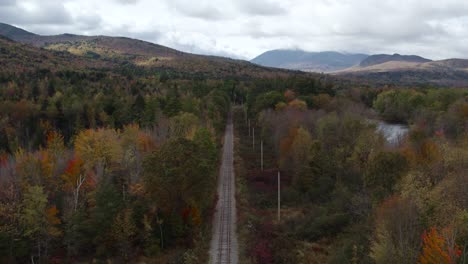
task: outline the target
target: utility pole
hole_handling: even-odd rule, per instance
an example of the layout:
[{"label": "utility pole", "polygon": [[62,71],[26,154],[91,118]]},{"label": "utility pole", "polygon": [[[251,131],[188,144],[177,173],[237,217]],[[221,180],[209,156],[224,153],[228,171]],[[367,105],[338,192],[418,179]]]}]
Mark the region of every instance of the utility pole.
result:
[{"label": "utility pole", "polygon": [[248,119],[248,134],[250,138],[251,133],[250,130],[251,132],[250,123],[250,119]]},{"label": "utility pole", "polygon": [[261,169],[263,172],[263,163],[264,165],[263,160],[263,140],[261,140]]},{"label": "utility pole", "polygon": [[280,176],[280,172],[278,169],[278,175],[277,179],[278,183],[278,210],[277,208],[278,212],[277,213],[278,223],[280,223],[281,218],[280,214],[281,200],[281,193],[280,189],[281,187]]},{"label": "utility pole", "polygon": [[255,150],[255,129],[253,126],[252,130],[253,142],[253,150]]},{"label": "utility pole", "polygon": [[246,105],[245,107],[243,102],[242,108],[243,106],[245,119],[247,122],[248,117],[247,114],[247,110]]}]

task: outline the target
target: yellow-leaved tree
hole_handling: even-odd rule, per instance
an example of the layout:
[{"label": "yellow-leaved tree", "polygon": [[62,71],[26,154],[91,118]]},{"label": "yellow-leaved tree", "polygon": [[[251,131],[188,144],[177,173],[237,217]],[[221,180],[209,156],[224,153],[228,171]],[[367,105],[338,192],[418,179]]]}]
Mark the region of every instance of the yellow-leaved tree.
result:
[{"label": "yellow-leaved tree", "polygon": [[83,161],[85,170],[93,173],[97,181],[101,181],[105,176],[109,172],[112,170],[111,164],[121,162],[123,153],[121,145],[119,142],[119,134],[113,129],[100,129],[96,130],[87,130],[80,132],[75,140],[75,151],[77,158]]}]

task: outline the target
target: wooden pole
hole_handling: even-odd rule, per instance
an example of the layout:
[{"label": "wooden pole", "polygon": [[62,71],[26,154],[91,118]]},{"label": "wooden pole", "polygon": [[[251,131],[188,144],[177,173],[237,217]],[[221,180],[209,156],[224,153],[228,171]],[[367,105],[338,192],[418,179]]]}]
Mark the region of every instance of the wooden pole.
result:
[{"label": "wooden pole", "polygon": [[250,119],[248,119],[248,134],[250,138],[251,133],[250,130],[251,132],[250,123]]},{"label": "wooden pole", "polygon": [[280,190],[281,186],[280,177],[280,172],[278,169],[278,175],[277,179],[278,183],[278,210],[277,214],[278,222],[279,224],[281,219],[280,213],[281,201],[281,194]]},{"label": "wooden pole", "polygon": [[263,163],[264,165],[263,158],[263,140],[261,140],[261,169],[263,172],[263,166],[264,168]]},{"label": "wooden pole", "polygon": [[246,122],[248,118],[247,113],[247,109],[244,105],[243,103],[243,106],[245,118]]},{"label": "wooden pole", "polygon": [[255,129],[253,126],[252,130],[253,142],[253,150],[255,150]]}]

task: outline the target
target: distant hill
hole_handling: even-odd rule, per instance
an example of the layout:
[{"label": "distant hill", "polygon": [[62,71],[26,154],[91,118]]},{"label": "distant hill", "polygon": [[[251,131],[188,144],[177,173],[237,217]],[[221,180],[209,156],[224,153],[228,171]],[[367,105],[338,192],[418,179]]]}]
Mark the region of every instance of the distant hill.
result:
[{"label": "distant hill", "polygon": [[14,40],[30,38],[32,38],[37,35],[34,34],[24,30],[7,24],[1,23],[0,24],[0,35],[8,38]]},{"label": "distant hill", "polygon": [[47,54],[67,54],[74,55],[75,58],[80,58],[102,62],[107,65],[122,65],[129,64],[151,70],[167,70],[187,74],[194,76],[202,75],[211,78],[223,78],[234,77],[238,78],[265,77],[276,77],[303,73],[286,70],[269,68],[256,65],[249,62],[245,61],[213,56],[206,56],[187,53],[179,51],[160,45],[144,41],[122,37],[92,36],[84,36],[69,34],[64,34],[52,36],[43,36],[28,32],[10,25],[4,24],[0,24],[0,34],[12,40],[26,44],[33,45],[25,49],[32,51],[32,46],[43,49],[34,50],[34,52],[44,53],[44,49],[53,52]]},{"label": "distant hill", "polygon": [[256,64],[269,67],[281,68],[315,72],[331,72],[351,67],[357,65],[369,56],[365,54],[349,54],[330,51],[326,52],[308,52],[300,50],[272,50],[264,53],[250,61]]},{"label": "distant hill", "polygon": [[436,61],[425,60],[419,63],[417,56],[410,56],[416,60],[411,61],[411,59],[406,61],[397,60],[385,61],[379,64],[375,61],[367,66],[356,66],[333,73],[341,76],[354,77],[371,83],[386,84],[409,85],[423,85],[430,84],[440,86],[468,87],[468,60],[462,59],[451,59]]},{"label": "distant hill", "polygon": [[98,36],[84,36],[69,34],[65,34],[50,36],[46,36],[38,35],[5,23],[0,23],[0,35],[4,36],[12,40],[26,44],[29,44],[38,47],[43,47],[47,45],[52,43],[65,42],[73,42],[90,40],[98,38]]},{"label": "distant hill", "polygon": [[110,68],[118,66],[112,62],[108,62],[101,60],[79,57],[69,53],[49,51],[25,44],[18,43],[0,35],[0,66],[0,73],[17,73],[47,69],[53,71],[69,69],[83,69]]},{"label": "distant hill", "polygon": [[357,78],[362,82],[385,84],[423,85],[427,84],[468,87],[468,60],[456,59],[433,61],[414,55],[384,55],[344,54],[336,52],[308,52],[293,50],[279,50],[266,52],[250,62],[220,57],[191,54],[148,42],[123,37],[85,36],[66,34],[51,36],[41,36],[7,24],[0,24],[0,72],[12,71],[17,72],[47,68],[51,70],[69,69],[110,68],[122,68],[139,71],[162,71],[179,73],[191,78],[203,77],[216,79],[237,78],[272,78],[296,75],[312,75],[294,70],[331,73],[338,78]]},{"label": "distant hill", "polygon": [[358,54],[346,54],[335,52],[307,52],[299,50],[274,50],[263,53],[250,62],[265,66],[315,72],[325,72],[337,76],[341,76],[347,78],[355,79],[359,82],[374,84],[416,85],[431,84],[441,86],[459,86],[468,87],[468,60],[458,59],[452,59],[437,61],[432,61],[417,55],[383,54],[372,55]]},{"label": "distant hill", "polygon": [[392,61],[404,62],[419,63],[429,62],[432,61],[419,56],[413,55],[405,55],[395,54],[391,55],[383,54],[379,54],[377,55],[373,55],[368,57],[362,61],[358,64],[362,67],[366,67],[384,63]]},{"label": "distant hill", "polygon": [[447,68],[463,70],[468,71],[468,60],[466,59],[448,59],[444,60],[434,61],[433,62],[426,64],[429,65],[442,68]]}]

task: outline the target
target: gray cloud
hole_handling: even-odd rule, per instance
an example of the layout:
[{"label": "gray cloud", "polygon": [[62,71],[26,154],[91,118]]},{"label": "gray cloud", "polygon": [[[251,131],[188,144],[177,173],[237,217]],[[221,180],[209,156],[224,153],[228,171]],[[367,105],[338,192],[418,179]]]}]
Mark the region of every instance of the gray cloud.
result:
[{"label": "gray cloud", "polygon": [[61,1],[55,0],[49,1],[3,1],[1,5],[5,5],[0,10],[0,17],[4,22],[22,25],[37,24],[68,24],[72,22],[71,14],[66,10]]},{"label": "gray cloud", "polygon": [[115,2],[123,4],[135,4],[139,2],[139,0],[115,0]]},{"label": "gray cloud", "polygon": [[94,30],[97,28],[99,28],[102,22],[102,18],[99,15],[95,14],[83,14],[76,17],[75,18],[76,27],[80,30],[86,30],[84,31],[90,30]]},{"label": "gray cloud", "polygon": [[208,20],[220,20],[226,18],[223,14],[218,6],[214,5],[209,1],[203,0],[198,1],[186,0],[172,0],[171,4],[175,10],[176,10],[181,14],[190,17],[203,19]]},{"label": "gray cloud", "polygon": [[353,52],[417,54],[436,59],[450,57],[468,57],[468,49],[468,1],[454,0],[398,0],[386,1],[364,0],[203,0],[196,1],[190,0],[46,0],[0,0],[0,22],[11,23],[36,33],[51,34],[69,33],[95,35],[106,34],[132,37],[154,42],[189,52],[251,58],[269,49],[286,48],[298,48],[311,51],[332,50]]},{"label": "gray cloud", "polygon": [[125,24],[124,25],[101,32],[97,33],[97,34],[113,36],[122,36],[126,37],[133,38],[150,42],[157,43],[160,41],[162,36],[164,35],[160,30],[156,29],[150,29],[138,31],[133,30],[131,25]]},{"label": "gray cloud", "polygon": [[16,0],[0,0],[0,6],[7,6],[14,5],[16,4]]},{"label": "gray cloud", "polygon": [[242,1],[238,1],[238,5],[241,11],[248,14],[253,15],[260,15],[264,16],[277,15],[282,15],[287,14],[287,10],[278,3],[273,2],[270,0],[240,0]]}]

